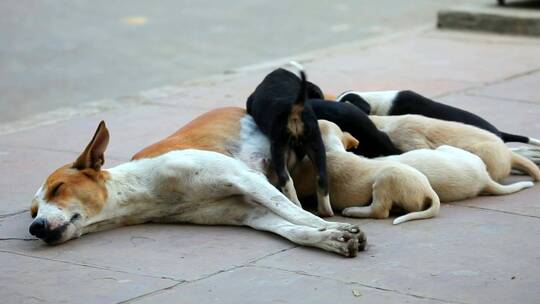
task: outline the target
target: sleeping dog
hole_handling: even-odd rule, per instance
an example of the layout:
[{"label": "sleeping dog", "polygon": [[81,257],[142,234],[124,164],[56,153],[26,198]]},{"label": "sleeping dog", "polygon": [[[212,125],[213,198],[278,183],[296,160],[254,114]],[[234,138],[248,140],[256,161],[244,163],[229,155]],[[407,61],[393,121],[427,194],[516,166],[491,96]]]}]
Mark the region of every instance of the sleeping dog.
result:
[{"label": "sleeping dog", "polygon": [[242,225],[278,234],[300,245],[310,246],[352,257],[365,248],[366,238],[357,226],[345,223],[328,222],[296,206],[268,182],[259,166],[261,157],[269,155],[269,140],[262,135],[249,115],[241,108],[221,108],[201,115],[173,134],[145,148],[134,155],[132,160],[104,170],[104,156],[109,140],[109,133],[104,123],[100,123],[91,141],[75,161],[59,168],[49,175],[34,196],[31,207],[31,214],[34,219],[29,228],[30,233],[50,244],[61,243],[91,232],[148,222],[173,223],[186,223],[212,225]]},{"label": "sleeping dog", "polygon": [[[333,207],[342,211],[343,215],[353,217],[360,217],[387,218],[392,207],[398,206],[411,213],[396,218],[393,223],[398,224],[409,220],[429,218],[438,215],[440,204],[439,198],[430,185],[428,179],[420,172],[410,166],[390,161],[368,159],[346,151],[345,146],[349,147],[357,145],[358,141],[348,133],[343,131],[334,123],[324,120],[318,120],[327,153],[327,165],[330,178],[330,196]],[[301,197],[310,196],[315,193],[313,179],[315,175],[311,166],[305,161],[299,164],[292,173],[296,188]]]},{"label": "sleeping dog", "polygon": [[419,115],[410,114],[395,116],[369,116],[378,129],[386,133],[397,147],[405,152],[418,149],[435,149],[441,146],[448,145],[463,149],[477,155],[485,164],[490,176],[493,180],[498,181],[508,176],[512,168],[525,172],[536,180],[540,180],[540,169],[530,160],[510,150],[501,139],[492,133],[470,125],[430,118]]},{"label": "sleeping dog", "polygon": [[288,164],[307,155],[315,169],[317,177],[317,195],[319,216],[333,216],[328,193],[328,185],[326,167],[326,156],[318,125],[316,116],[307,100],[308,86],[305,73],[299,64],[293,63],[300,71],[301,79],[289,71],[280,68],[268,74],[249,97],[246,105],[247,111],[253,118],[260,129],[270,139],[271,163],[277,176],[279,188],[290,200],[300,206],[294,186],[288,170]]},{"label": "sleeping dog", "polygon": [[380,91],[368,92],[348,91],[343,93],[337,97],[337,101],[351,103],[359,108],[367,114],[383,116],[394,115],[416,114],[438,119],[449,121],[453,121],[475,126],[488,131],[498,136],[505,142],[517,142],[526,143],[540,147],[540,140],[520,135],[512,134],[500,131],[493,125],[484,119],[470,112],[454,107],[434,101],[410,90],[403,91]]}]

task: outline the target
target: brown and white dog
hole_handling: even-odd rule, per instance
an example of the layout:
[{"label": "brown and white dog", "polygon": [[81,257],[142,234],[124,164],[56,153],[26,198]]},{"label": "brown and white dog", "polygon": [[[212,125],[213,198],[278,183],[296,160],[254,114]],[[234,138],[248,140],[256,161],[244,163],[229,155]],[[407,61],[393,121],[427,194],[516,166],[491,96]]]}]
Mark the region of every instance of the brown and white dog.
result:
[{"label": "brown and white dog", "polygon": [[387,134],[396,147],[404,151],[409,151],[419,149],[434,149],[443,145],[447,145],[463,149],[480,157],[485,164],[488,172],[494,181],[498,181],[508,176],[513,168],[525,172],[536,180],[540,180],[540,169],[530,160],[510,150],[501,139],[492,133],[476,127],[460,123],[440,120],[417,115],[401,115],[399,116],[369,116],[377,128]]},{"label": "brown and white dog", "polygon": [[[343,215],[351,217],[371,218],[388,218],[391,209],[396,206],[409,212],[408,214],[396,218],[392,223],[397,224],[410,220],[430,218],[438,214],[440,206],[440,199],[430,185],[428,179],[420,172],[410,166],[391,161],[368,159],[346,151],[346,148],[351,148],[358,144],[357,140],[348,133],[343,131],[334,123],[324,120],[319,120],[319,126],[327,154],[327,169],[329,174],[330,190],[330,199],[332,207],[342,211]],[[302,197],[310,196],[316,193],[313,183],[315,173],[304,160],[293,170],[293,178],[297,192]]]},{"label": "brown and white dog", "polygon": [[245,225],[255,229],[273,232],[301,245],[316,247],[350,257],[354,256],[365,247],[366,239],[357,226],[349,224],[328,222],[298,207],[272,186],[261,172],[265,171],[265,159],[269,154],[269,142],[257,128],[252,118],[239,108],[222,108],[207,113],[199,117],[169,137],[146,148],[135,155],[133,160],[110,169],[103,169],[104,155],[109,139],[109,133],[104,123],[100,124],[93,138],[77,160],[58,169],[50,175],[36,193],[31,206],[31,213],[34,219],[30,227],[30,233],[50,244],[61,243],[90,232],[146,222],[189,223],[212,225]]}]

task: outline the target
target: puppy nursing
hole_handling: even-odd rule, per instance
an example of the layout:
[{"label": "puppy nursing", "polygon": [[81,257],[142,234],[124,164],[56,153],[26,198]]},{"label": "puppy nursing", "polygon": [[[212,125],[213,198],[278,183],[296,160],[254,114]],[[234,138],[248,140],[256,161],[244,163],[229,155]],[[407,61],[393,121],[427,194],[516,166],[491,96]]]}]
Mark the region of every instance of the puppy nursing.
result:
[{"label": "puppy nursing", "polygon": [[498,181],[508,176],[513,168],[525,172],[536,180],[540,180],[540,169],[530,160],[510,150],[499,137],[485,130],[465,124],[429,118],[418,115],[403,115],[399,116],[370,116],[378,129],[386,133],[397,147],[405,152],[418,149],[433,149],[445,145],[453,146],[470,152],[480,157],[485,164],[488,172],[492,179]]},{"label": "puppy nursing", "polygon": [[518,182],[510,185],[502,185],[492,180],[487,171],[484,162],[477,156],[464,150],[450,146],[444,145],[434,150],[428,149],[421,149],[412,151],[399,155],[384,157],[379,159],[394,161],[411,166],[424,174],[442,202],[450,202],[475,197],[481,194],[492,195],[501,195],[513,193],[535,185],[529,181]]},{"label": "puppy nursing", "polygon": [[306,154],[316,169],[317,181],[313,183],[317,185],[318,209],[320,216],[332,216],[333,212],[329,202],[325,152],[315,114],[307,101],[308,93],[308,84],[304,71],[300,68],[300,79],[292,73],[283,69],[277,69],[266,76],[247,100],[247,111],[253,118],[263,133],[269,138],[271,145],[271,161],[278,179],[278,183],[281,190],[290,200],[301,206],[288,171],[288,165],[297,158],[301,160]]},{"label": "puppy nursing", "polygon": [[[333,207],[343,211],[343,215],[355,217],[387,218],[392,207],[396,206],[411,212],[394,220],[395,225],[409,220],[429,218],[438,214],[440,204],[438,196],[429,184],[428,179],[421,173],[412,167],[391,161],[367,159],[345,151],[345,147],[352,147],[357,142],[350,134],[342,132],[337,125],[328,121],[319,120],[319,125],[327,153],[327,167],[329,178],[330,199]],[[314,171],[308,163],[302,162],[292,174],[298,194],[302,197],[312,195],[316,192],[313,186]]]}]

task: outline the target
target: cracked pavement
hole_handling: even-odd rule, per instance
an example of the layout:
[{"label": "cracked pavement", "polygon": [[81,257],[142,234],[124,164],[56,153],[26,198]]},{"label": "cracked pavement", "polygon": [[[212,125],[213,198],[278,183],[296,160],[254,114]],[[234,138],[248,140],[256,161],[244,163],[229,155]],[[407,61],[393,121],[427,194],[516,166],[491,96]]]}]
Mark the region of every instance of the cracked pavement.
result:
[{"label": "cracked pavement", "polygon": [[[199,114],[216,107],[231,105],[243,106],[246,97],[265,74],[277,64],[286,62],[288,58],[273,63],[248,67],[183,85],[165,87],[114,100],[115,106],[78,114],[76,110],[55,112],[29,124],[22,123],[0,131],[0,159],[4,173],[0,179],[0,262],[2,266],[0,297],[5,303],[97,303],[197,303],[384,303],[536,303],[540,297],[540,217],[539,186],[508,196],[481,197],[443,206],[439,217],[395,226],[388,220],[335,219],[359,224],[369,239],[368,250],[352,260],[314,249],[297,246],[275,235],[241,227],[145,224],[91,234],[58,246],[48,246],[30,236],[27,229],[31,219],[28,210],[33,192],[53,169],[74,159],[86,143],[100,119],[107,120],[112,139],[106,159],[106,168],[125,161],[139,149],[169,134]],[[540,43],[538,39],[439,31],[428,28],[419,28],[412,31],[309,53],[295,58],[305,64],[310,80],[320,84],[325,91],[335,93],[350,89],[365,90],[412,89],[444,102],[479,113],[503,130],[540,138],[540,59]],[[529,178],[512,176],[508,181]]]}]

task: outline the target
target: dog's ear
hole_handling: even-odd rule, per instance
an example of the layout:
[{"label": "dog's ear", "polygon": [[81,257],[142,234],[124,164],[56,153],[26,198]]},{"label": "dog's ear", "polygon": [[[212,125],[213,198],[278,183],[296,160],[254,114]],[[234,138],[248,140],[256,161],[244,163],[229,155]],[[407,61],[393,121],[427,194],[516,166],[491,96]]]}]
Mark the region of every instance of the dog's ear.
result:
[{"label": "dog's ear", "polygon": [[104,121],[101,121],[98,126],[96,131],[92,139],[82,153],[73,164],[73,168],[80,170],[90,168],[95,170],[99,170],[104,163],[104,153],[107,147],[109,140],[109,132],[106,126]]},{"label": "dog's ear", "polygon": [[348,150],[354,148],[356,149],[358,147],[359,143],[359,141],[349,133],[347,132],[343,132],[342,141],[343,144],[346,150]]}]

